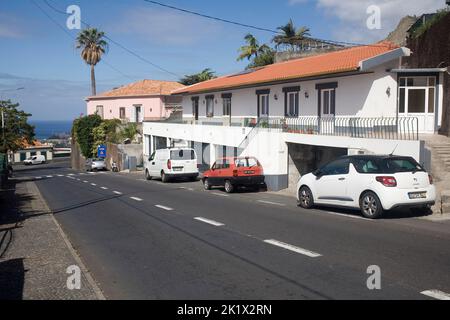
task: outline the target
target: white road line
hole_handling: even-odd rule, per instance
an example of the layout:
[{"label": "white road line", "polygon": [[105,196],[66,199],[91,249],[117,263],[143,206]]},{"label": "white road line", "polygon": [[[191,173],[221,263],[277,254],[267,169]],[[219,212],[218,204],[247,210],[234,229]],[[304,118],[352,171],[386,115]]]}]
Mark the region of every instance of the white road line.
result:
[{"label": "white road line", "polygon": [[82,180],[78,178],[75,180],[80,181]]},{"label": "white road line", "polygon": [[52,178],[54,176],[50,175],[45,176],[48,178]]},{"label": "white road line", "polygon": [[34,178],[36,179],[42,179],[42,177],[38,176],[36,177]]},{"label": "white road line", "polygon": [[59,174],[56,176],[60,177],[64,177],[64,175]]},{"label": "white road line", "polygon": [[120,195],[122,195],[122,193],[118,191],[113,191],[113,193]]},{"label": "white road line", "polygon": [[212,194],[218,196],[227,197],[230,195],[215,192],[212,193]]},{"label": "white road line", "polygon": [[421,294],[434,298],[440,300],[450,300],[450,294],[434,289],[430,290],[426,290],[421,292]]},{"label": "white road line", "polygon": [[88,181],[84,180],[83,183],[88,183]]},{"label": "white road line", "polygon": [[101,189],[105,190],[109,190],[108,189],[107,187],[101,187]]},{"label": "white road line", "polygon": [[222,226],[225,224],[216,221],[200,217],[195,217],[194,219],[202,222],[216,226]]},{"label": "white road line", "polygon": [[286,205],[281,203],[269,201],[263,200],[257,200],[258,202],[268,204],[276,205],[280,206],[284,206]]},{"label": "white road line", "polygon": [[92,186],[96,186],[96,184],[95,183],[91,183]]},{"label": "white road line", "polygon": [[172,208],[161,205],[156,205],[154,206],[167,211],[171,211],[174,209]]},{"label": "white road line", "polygon": [[319,257],[322,255],[309,250],[308,250],[298,247],[279,241],[272,239],[268,239],[270,240],[264,240],[264,242],[292,251],[297,253],[305,255],[311,257],[316,258],[314,257]]},{"label": "white road line", "polygon": [[71,173],[69,174],[68,175],[68,176],[72,176],[76,174]]},{"label": "white road line", "polygon": [[144,201],[140,198],[136,197],[130,197],[130,199],[132,199],[136,201]]},{"label": "white road line", "polygon": [[347,217],[349,218],[358,219],[362,220],[369,221],[373,222],[377,220],[373,219],[369,219],[358,215],[355,215],[340,213],[328,211],[327,214],[331,214],[337,216]]}]

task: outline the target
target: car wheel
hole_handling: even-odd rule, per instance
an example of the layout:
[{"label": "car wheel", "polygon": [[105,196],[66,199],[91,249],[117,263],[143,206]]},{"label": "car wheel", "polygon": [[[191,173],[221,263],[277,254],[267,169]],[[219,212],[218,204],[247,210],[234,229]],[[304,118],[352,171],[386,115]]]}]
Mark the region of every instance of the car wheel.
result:
[{"label": "car wheel", "polygon": [[151,180],[152,178],[149,173],[147,169],[145,172],[145,176],[146,180]]},{"label": "car wheel", "polygon": [[362,215],[367,218],[372,219],[376,219],[381,217],[383,213],[383,209],[380,201],[378,197],[374,192],[368,191],[361,196],[360,201],[360,207]]},{"label": "car wheel", "polygon": [[42,161],[41,164],[45,164],[45,161]]},{"label": "car wheel", "polygon": [[166,174],[163,172],[161,174],[161,179],[163,183],[164,183],[168,182],[168,178]]},{"label": "car wheel", "polygon": [[209,181],[206,177],[203,181],[204,189],[206,190],[210,190],[211,188],[211,184],[210,186]]},{"label": "car wheel", "polygon": [[234,187],[230,181],[231,180],[226,180],[225,183],[225,191],[228,193],[232,193],[234,191]]},{"label": "car wheel", "polygon": [[314,199],[311,190],[306,186],[302,186],[299,190],[299,205],[303,208],[308,209],[312,208],[314,204]]}]

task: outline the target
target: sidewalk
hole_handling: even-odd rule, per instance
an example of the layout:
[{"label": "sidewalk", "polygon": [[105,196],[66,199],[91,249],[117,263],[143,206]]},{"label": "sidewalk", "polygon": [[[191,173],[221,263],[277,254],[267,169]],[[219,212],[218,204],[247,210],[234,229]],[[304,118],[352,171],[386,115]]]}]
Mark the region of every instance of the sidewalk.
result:
[{"label": "sidewalk", "polygon": [[[34,182],[24,180],[12,179],[10,191],[0,191],[0,299],[36,299],[41,300],[45,299],[70,300],[74,299],[89,300],[104,299],[103,295],[78,257],[42,198]],[[67,289],[67,281],[69,276],[74,275],[66,273],[67,267],[77,265],[81,270],[81,288],[72,290]]]}]

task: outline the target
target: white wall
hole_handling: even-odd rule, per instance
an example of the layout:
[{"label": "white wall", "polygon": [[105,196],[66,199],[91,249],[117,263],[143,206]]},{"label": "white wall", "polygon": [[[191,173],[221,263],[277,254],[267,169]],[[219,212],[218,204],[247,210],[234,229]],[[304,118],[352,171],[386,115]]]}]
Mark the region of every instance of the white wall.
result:
[{"label": "white wall", "polygon": [[[308,81],[294,82],[280,85],[264,86],[242,89],[224,91],[212,93],[195,95],[188,95],[183,97],[183,117],[192,119],[192,96],[199,96],[199,118],[206,118],[206,105],[205,96],[213,94],[216,102],[214,108],[214,118],[221,119],[223,115],[222,93],[232,93],[232,117],[257,117],[257,96],[255,91],[261,89],[270,89],[269,112],[270,116],[284,116],[284,98],[283,87],[300,86],[299,116],[317,116],[318,100],[318,92],[315,88],[317,83],[338,82],[338,87],[336,91],[336,115],[345,116],[376,117],[395,117],[397,105],[397,88],[396,75],[384,70],[397,66],[394,61],[389,64],[385,64],[375,69],[373,73]],[[385,93],[390,86],[390,97]],[[305,92],[309,94],[309,98],[305,98]],[[278,99],[274,100],[276,95]]]}]

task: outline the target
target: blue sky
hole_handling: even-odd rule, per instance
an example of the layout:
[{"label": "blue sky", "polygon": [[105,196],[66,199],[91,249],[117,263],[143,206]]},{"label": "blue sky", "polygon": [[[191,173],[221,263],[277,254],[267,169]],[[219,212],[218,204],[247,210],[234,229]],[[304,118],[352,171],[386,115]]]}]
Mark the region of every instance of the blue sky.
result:
[{"label": "blue sky", "polygon": [[[19,101],[25,110],[33,113],[33,119],[72,119],[85,111],[84,97],[89,95],[89,69],[80,58],[71,38],[58,27],[35,6],[31,0],[3,0],[0,4],[0,97]],[[97,0],[85,1],[47,0],[54,6],[63,11],[70,5],[75,4],[81,8],[81,19],[106,32],[111,38],[149,60],[180,76],[196,72],[209,66],[219,74],[231,73],[244,69],[246,62],[236,62],[237,51],[246,33],[251,32],[262,42],[270,42],[272,34],[213,21],[149,4],[141,0]],[[366,0],[249,0],[245,1],[231,0],[224,1],[212,0],[160,0],[164,3],[207,14],[262,27],[272,29],[284,24],[291,18],[297,26],[308,26],[313,36],[319,38],[368,43],[383,39],[395,26],[401,17],[407,14],[420,14],[442,8],[445,0]],[[96,67],[98,92],[139,79],[155,79],[178,80],[175,76],[163,72],[141,61],[112,43],[104,60],[122,73],[117,72],[102,62]],[[381,30],[370,30],[366,27],[367,9],[372,4],[378,4],[381,10]],[[33,0],[64,28],[67,17],[55,12],[41,0]],[[1,90],[24,86],[25,90],[5,92]],[[67,30],[75,38],[77,30]]]}]

